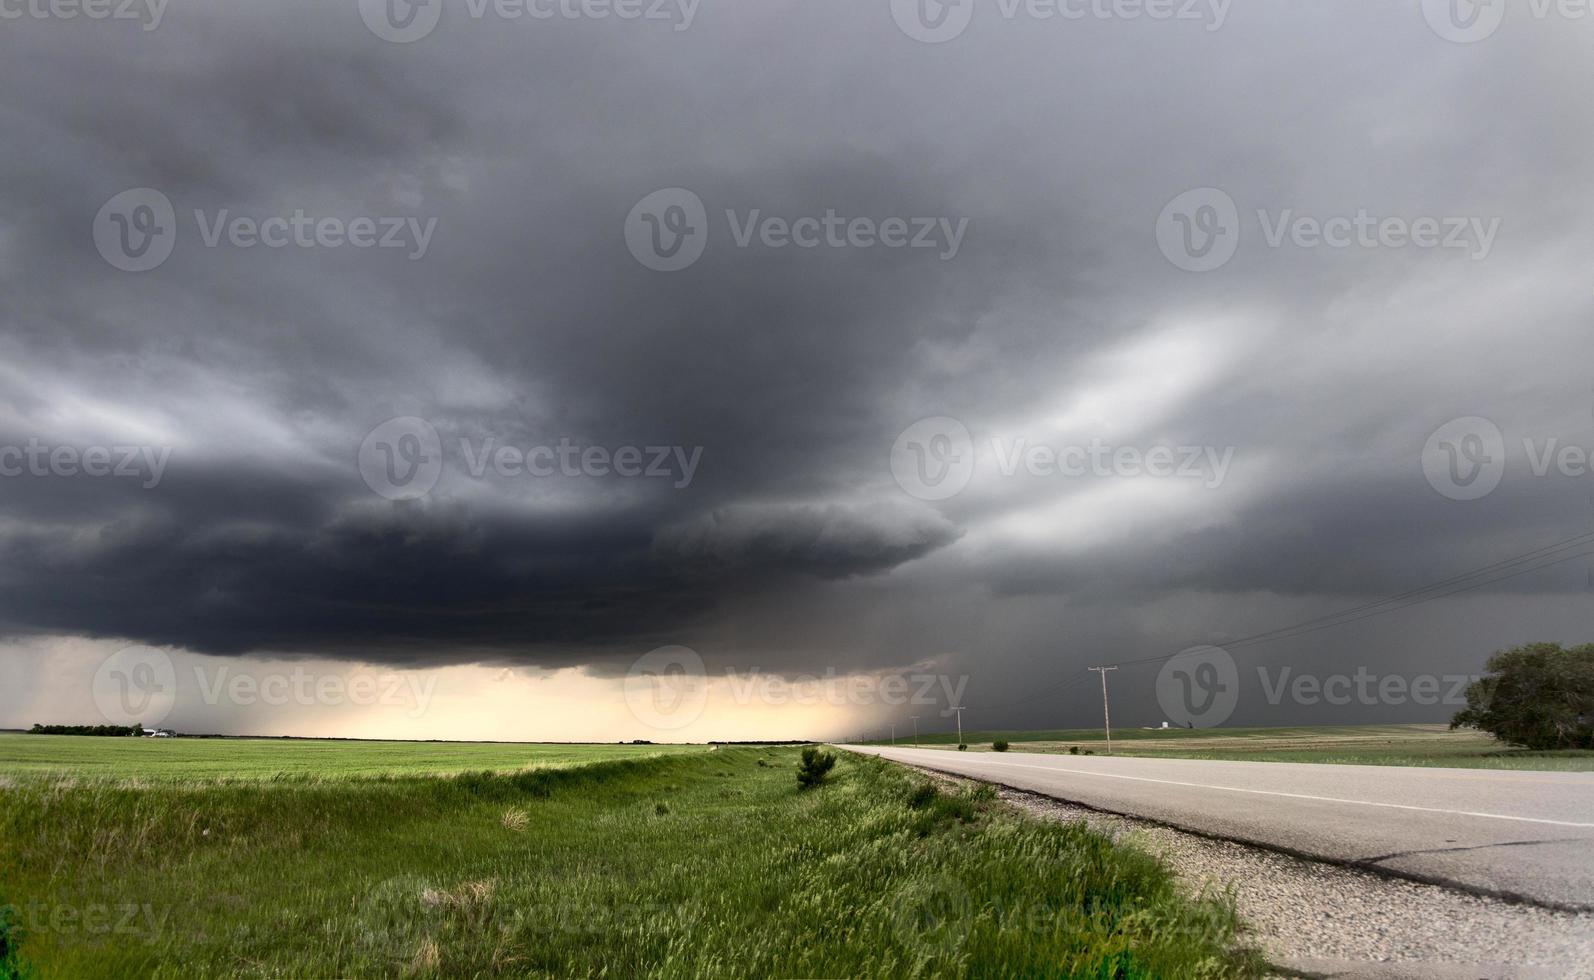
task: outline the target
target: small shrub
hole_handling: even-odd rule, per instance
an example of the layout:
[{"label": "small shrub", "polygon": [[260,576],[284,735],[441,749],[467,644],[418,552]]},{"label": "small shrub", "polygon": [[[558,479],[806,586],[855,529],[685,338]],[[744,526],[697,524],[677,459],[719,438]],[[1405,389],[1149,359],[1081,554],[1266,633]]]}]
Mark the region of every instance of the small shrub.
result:
[{"label": "small shrub", "polygon": [[1069,746],[1069,754],[1076,756],[1080,754],[1080,750],[1078,746]]},{"label": "small shrub", "polygon": [[968,746],[964,743],[960,743],[957,747],[957,751],[967,751]]},{"label": "small shrub", "polygon": [[801,788],[806,789],[816,787],[823,783],[836,762],[834,753],[823,751],[816,747],[810,746],[803,749],[801,755],[801,764],[798,770],[797,779]]},{"label": "small shrub", "polygon": [[908,805],[914,809],[922,809],[930,805],[936,798],[939,790],[931,783],[925,782],[915,786],[908,797]]},{"label": "small shrub", "polygon": [[1006,752],[1009,748],[1009,742],[1005,740],[997,740],[993,742],[993,751],[1000,752]]},{"label": "small shrub", "polygon": [[507,830],[518,833],[526,830],[529,824],[529,816],[524,809],[516,807],[506,810],[502,817],[502,826]]},{"label": "small shrub", "polygon": [[924,784],[921,790],[915,790],[914,798],[918,798],[921,791],[927,791],[924,805],[914,807],[918,812],[912,824],[914,830],[919,837],[924,837],[951,824],[971,824],[977,821],[984,806],[997,798],[994,788],[986,784],[970,787],[954,793],[942,793],[930,784]]},{"label": "small shrub", "polygon": [[664,816],[669,814],[672,811],[667,803],[661,801],[654,804],[654,813],[659,816]]}]

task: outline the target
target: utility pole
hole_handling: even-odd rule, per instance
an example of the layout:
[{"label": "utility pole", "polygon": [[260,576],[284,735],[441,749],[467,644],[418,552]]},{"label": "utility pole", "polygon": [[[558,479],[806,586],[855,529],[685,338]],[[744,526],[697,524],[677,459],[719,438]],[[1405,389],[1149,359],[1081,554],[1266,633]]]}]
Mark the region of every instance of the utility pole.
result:
[{"label": "utility pole", "polygon": [[913,723],[913,728],[914,732],[913,739],[913,744],[916,748],[918,745],[918,733],[917,722],[920,716],[911,716]]},{"label": "utility pole", "polygon": [[961,712],[964,708],[961,706],[954,706],[953,710],[957,712],[957,718],[958,738],[957,745],[964,745],[961,726]]},{"label": "utility pole", "polygon": [[890,730],[891,731],[890,738],[891,744],[895,746],[895,728],[894,723],[891,723]]},{"label": "utility pole", "polygon": [[1106,736],[1106,746],[1107,754],[1112,755],[1110,720],[1108,704],[1107,672],[1118,669],[1116,666],[1096,666],[1088,669],[1101,673],[1104,708],[1104,725]]}]

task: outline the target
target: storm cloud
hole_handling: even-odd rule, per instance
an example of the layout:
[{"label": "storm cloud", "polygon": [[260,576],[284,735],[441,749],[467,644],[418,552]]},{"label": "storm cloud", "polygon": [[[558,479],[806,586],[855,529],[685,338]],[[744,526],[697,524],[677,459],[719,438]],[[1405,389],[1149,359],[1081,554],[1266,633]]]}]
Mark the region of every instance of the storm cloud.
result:
[{"label": "storm cloud", "polygon": [[[0,25],[0,445],[16,449],[0,482],[0,629],[7,635],[115,638],[215,655],[344,658],[409,666],[479,663],[618,670],[652,645],[692,645],[717,669],[860,670],[929,662],[974,677],[969,696],[994,706],[1107,657],[1149,657],[1271,629],[1440,580],[1589,530],[1594,476],[1560,451],[1594,447],[1594,197],[1587,177],[1594,123],[1585,77],[1593,22],[1517,15],[1475,44],[1444,40],[1416,4],[1232,5],[1221,22],[1109,17],[1047,19],[980,6],[961,37],[924,44],[884,0],[703,1],[689,20],[506,17],[450,1],[427,36],[395,44],[367,24],[368,3],[204,1],[167,8],[160,22],[21,19]],[[1373,660],[1476,665],[1498,644],[1588,637],[1590,577],[1583,559],[1270,651],[1325,665]],[[1471,416],[1498,427],[1505,457],[1498,488],[1476,500],[1445,492],[1423,468],[1437,430]],[[102,206],[143,187],[172,203],[172,254],[149,271],[125,271],[104,254]],[[1169,202],[1210,187],[1234,204],[1234,256],[1207,272],[1168,254]],[[635,251],[689,226],[703,253],[673,272]],[[902,436],[952,419],[969,434],[965,455]],[[908,465],[967,467],[958,493],[915,484]],[[656,191],[681,211],[632,212]]]}]

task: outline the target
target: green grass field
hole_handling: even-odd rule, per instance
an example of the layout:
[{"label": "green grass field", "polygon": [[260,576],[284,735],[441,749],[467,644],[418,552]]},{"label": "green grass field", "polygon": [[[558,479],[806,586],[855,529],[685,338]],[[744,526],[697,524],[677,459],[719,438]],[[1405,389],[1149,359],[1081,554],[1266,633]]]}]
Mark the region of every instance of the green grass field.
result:
[{"label": "green grass field", "polygon": [[[108,759],[102,753],[143,752],[114,739],[84,739],[70,750],[84,773],[124,768],[125,780],[65,778],[6,762],[0,812],[0,977],[389,976],[680,977],[1240,977],[1261,975],[1261,960],[1237,946],[1238,925],[1224,900],[1182,894],[1157,860],[1074,825],[1037,822],[1005,809],[988,789],[949,796],[906,769],[843,753],[827,785],[799,791],[794,748],[721,748],[512,772],[540,747],[411,746],[415,756],[354,742],[318,746],[317,779],[215,781],[218,760],[241,743],[149,742],[151,755]],[[450,751],[488,753],[505,771],[364,778],[368,773],[457,766]],[[259,775],[281,770],[282,758],[245,754],[244,768]],[[188,762],[198,779],[172,778]]]},{"label": "green grass field", "polygon": [[342,778],[360,776],[451,774],[474,770],[510,772],[532,766],[577,764],[646,755],[706,751],[705,746],[391,742],[277,739],[162,739],[6,734],[0,734],[0,776],[43,773],[86,778],[112,778],[151,781],[214,779]]},{"label": "green grass field", "polygon": [[[1594,751],[1534,752],[1503,745],[1488,735],[1469,730],[1450,731],[1446,725],[1328,726],[1292,728],[1136,729],[1113,730],[1113,750],[1116,755],[1197,759],[1574,771],[1594,771]],[[1073,749],[1103,754],[1107,749],[1100,729],[1086,730],[988,731],[964,733],[970,751],[990,751],[995,739],[1009,740],[1012,752],[1066,753]],[[918,741],[923,747],[955,749],[956,734],[925,735]],[[897,739],[899,745],[911,744],[912,739]]]}]

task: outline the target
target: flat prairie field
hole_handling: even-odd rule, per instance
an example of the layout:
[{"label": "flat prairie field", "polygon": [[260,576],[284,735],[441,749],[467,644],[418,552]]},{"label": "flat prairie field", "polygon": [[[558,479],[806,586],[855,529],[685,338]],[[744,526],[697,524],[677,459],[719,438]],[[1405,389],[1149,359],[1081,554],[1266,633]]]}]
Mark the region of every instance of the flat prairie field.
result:
[{"label": "flat prairie field", "polygon": [[535,746],[14,736],[0,740],[0,980],[45,978],[340,977],[932,977],[1249,978],[1266,972],[1226,896],[1186,891],[1157,858],[1083,827],[1031,819],[999,802],[990,787],[945,789],[901,766],[842,752],[819,786],[799,787],[799,750],[788,747]]},{"label": "flat prairie field", "polygon": [[244,738],[138,738],[69,736],[0,733],[0,777],[41,775],[157,781],[170,780],[324,778],[454,774],[474,770],[510,772],[535,766],[557,766],[654,755],[708,751],[706,746],[672,745],[472,743]]}]

